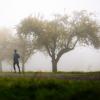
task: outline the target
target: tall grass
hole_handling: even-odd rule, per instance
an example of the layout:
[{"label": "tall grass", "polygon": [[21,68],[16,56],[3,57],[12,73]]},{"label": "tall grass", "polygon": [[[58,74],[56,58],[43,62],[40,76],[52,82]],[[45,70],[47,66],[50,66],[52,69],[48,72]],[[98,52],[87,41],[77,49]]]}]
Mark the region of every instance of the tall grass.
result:
[{"label": "tall grass", "polygon": [[77,81],[65,80],[49,79],[40,79],[24,78],[0,78],[0,100],[100,100],[100,81]]}]

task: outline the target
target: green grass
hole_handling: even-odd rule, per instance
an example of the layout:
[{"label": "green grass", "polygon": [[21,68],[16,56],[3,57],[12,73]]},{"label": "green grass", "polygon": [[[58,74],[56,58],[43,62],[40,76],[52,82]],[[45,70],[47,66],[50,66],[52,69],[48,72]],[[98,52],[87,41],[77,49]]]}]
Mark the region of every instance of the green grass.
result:
[{"label": "green grass", "polygon": [[0,78],[0,100],[100,100],[100,81],[79,81],[65,80],[49,79],[40,79],[24,78]]}]

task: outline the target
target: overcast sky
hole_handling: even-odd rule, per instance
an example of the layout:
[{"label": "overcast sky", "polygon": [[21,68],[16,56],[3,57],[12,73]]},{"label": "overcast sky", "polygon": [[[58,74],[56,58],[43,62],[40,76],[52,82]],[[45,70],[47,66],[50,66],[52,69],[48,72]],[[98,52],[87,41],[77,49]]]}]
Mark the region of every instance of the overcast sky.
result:
[{"label": "overcast sky", "polygon": [[[68,14],[74,11],[86,10],[90,12],[94,12],[99,20],[100,18],[100,0],[0,0],[0,27],[6,27],[10,28],[10,29],[15,27],[22,19],[30,15],[37,15],[39,14],[43,16],[48,19],[52,17],[54,14],[59,13],[61,14],[68,13]],[[69,53],[64,55],[61,59],[58,65],[59,70],[70,71],[76,70],[85,71],[89,70],[93,71],[94,70],[99,70],[100,72],[100,60],[99,62],[100,56],[100,51],[95,50],[90,48],[83,48],[83,46],[80,50],[80,48],[77,48],[73,51]],[[51,66],[49,57],[47,57],[42,54],[38,53],[39,54],[35,54],[32,58],[34,60],[30,60],[28,63],[28,66],[31,66],[26,69],[41,70],[51,70]]]},{"label": "overcast sky", "polygon": [[39,13],[44,16],[48,18],[51,16],[53,16],[53,14],[58,13],[59,13],[63,14],[64,12],[69,13],[76,10],[80,11],[81,10],[86,10],[90,12],[94,12],[98,15],[96,16],[100,16],[100,0],[0,0],[0,26],[8,26],[12,27],[18,23],[20,22],[20,20],[32,14],[35,15],[39,14]]}]

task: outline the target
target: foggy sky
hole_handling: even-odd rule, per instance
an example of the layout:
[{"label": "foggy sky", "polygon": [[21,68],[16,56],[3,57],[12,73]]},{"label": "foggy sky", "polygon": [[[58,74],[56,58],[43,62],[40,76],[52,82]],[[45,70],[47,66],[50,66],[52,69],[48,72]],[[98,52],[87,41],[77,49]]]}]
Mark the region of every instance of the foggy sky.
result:
[{"label": "foggy sky", "polygon": [[[9,28],[13,30],[18,23],[24,18],[30,15],[37,15],[39,14],[49,19],[50,18],[56,13],[64,14],[65,13],[70,13],[73,11],[75,11],[86,10],[90,12],[94,12],[96,15],[97,19],[100,19],[100,0],[0,0],[0,27],[5,27]],[[95,50],[92,48],[87,48],[79,47],[74,50],[62,56],[58,64],[58,68],[59,70],[68,71],[100,71],[100,60],[99,62],[100,56],[100,50]],[[27,65],[26,70],[43,71],[51,71],[51,59],[43,54],[38,52],[37,54],[33,55],[31,59],[27,62],[26,67]],[[10,69],[10,67],[3,67],[3,69]],[[2,66],[6,66],[5,64]]]}]

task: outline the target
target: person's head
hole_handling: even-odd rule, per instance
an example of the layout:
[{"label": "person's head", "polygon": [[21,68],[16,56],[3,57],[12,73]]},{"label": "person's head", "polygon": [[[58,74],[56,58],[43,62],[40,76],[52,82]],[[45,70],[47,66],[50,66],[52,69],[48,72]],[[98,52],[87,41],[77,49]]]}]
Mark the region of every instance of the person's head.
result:
[{"label": "person's head", "polygon": [[15,48],[14,52],[16,53],[17,51]]}]

